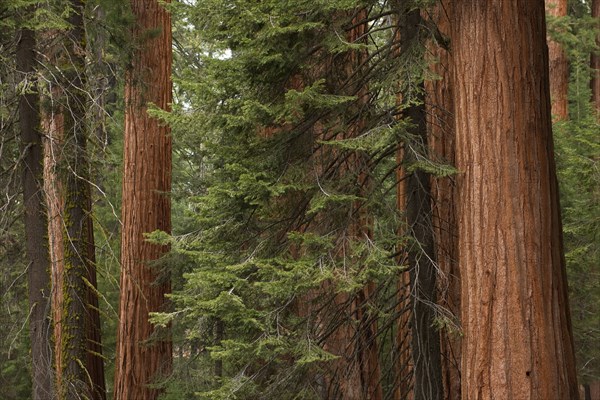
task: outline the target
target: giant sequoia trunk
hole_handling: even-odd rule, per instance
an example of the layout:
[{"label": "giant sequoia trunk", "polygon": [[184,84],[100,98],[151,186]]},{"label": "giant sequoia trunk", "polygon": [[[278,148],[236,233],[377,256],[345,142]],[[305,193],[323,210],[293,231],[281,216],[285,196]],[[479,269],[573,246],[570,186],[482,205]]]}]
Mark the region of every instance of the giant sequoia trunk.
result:
[{"label": "giant sequoia trunk", "polygon": [[22,81],[27,83],[27,91],[19,98],[19,122],[23,159],[23,172],[22,176],[24,207],[25,214],[24,219],[28,266],[28,292],[30,312],[29,319],[32,365],[32,396],[34,400],[42,400],[53,396],[52,373],[52,354],[50,340],[51,335],[49,314],[50,306],[50,263],[47,244],[44,239],[47,234],[47,220],[43,192],[43,153],[42,136],[40,130],[39,101],[35,76],[36,48],[35,33],[29,29],[22,29],[17,46],[17,70],[23,74]]},{"label": "giant sequoia trunk", "polygon": [[[568,85],[569,77],[567,56],[561,44],[548,37],[549,62],[550,80],[551,108],[552,114],[556,120],[566,120],[568,117]],[[555,17],[565,17],[567,14],[567,0],[545,0],[546,12]]]},{"label": "giant sequoia trunk", "polygon": [[143,234],[157,230],[170,232],[171,144],[168,126],[147,114],[147,105],[151,103],[164,110],[169,110],[172,97],[171,90],[171,33],[170,16],[157,0],[131,0],[131,7],[135,22],[131,36],[139,41],[132,55],[130,68],[127,72],[125,92],[125,125],[122,211],[120,319],[118,331],[115,379],[115,400],[150,400],[158,397],[160,390],[148,386],[170,372],[172,360],[172,346],[169,337],[161,337],[149,321],[149,313],[163,310],[166,302],[165,294],[171,291],[169,280],[160,274],[153,262],[168,251],[168,247],[147,242]]},{"label": "giant sequoia trunk", "polygon": [[452,45],[455,66],[456,154],[459,171],[458,184],[459,263],[461,267],[463,343],[462,350],[462,397],[469,399],[577,399],[578,395],[561,232],[561,225],[552,141],[544,4],[542,0],[487,1],[457,0],[454,4],[455,19],[452,28]]},{"label": "giant sequoia trunk", "polygon": [[[460,385],[460,325],[457,319],[460,313],[460,274],[458,262],[458,238],[456,212],[457,197],[455,181],[455,176],[433,178],[431,190],[432,202],[432,220],[435,236],[435,258],[441,272],[438,276],[438,288],[439,292],[438,303],[444,310],[445,327],[441,331],[441,357],[445,400],[461,400]],[[455,165],[455,147],[452,60],[447,39],[450,34],[450,22],[452,18],[452,1],[443,0],[438,3],[429,16],[430,21],[434,23],[437,30],[435,37],[427,47],[429,54],[435,59],[429,70],[438,78],[425,82],[427,115],[427,129],[431,156],[438,161]]]}]

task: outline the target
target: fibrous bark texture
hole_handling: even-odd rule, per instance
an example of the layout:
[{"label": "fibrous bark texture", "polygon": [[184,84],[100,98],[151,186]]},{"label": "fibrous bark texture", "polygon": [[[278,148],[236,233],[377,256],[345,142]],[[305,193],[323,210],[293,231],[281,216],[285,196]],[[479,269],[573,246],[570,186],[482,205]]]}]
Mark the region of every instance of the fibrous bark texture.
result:
[{"label": "fibrous bark texture", "polygon": [[[85,90],[85,32],[83,22],[84,3],[80,0],[71,0],[68,20],[70,27],[66,31],[55,30],[46,32],[43,37],[46,43],[45,50],[48,71],[49,95],[44,101],[42,107],[42,126],[46,136],[44,164],[45,187],[49,218],[48,233],[52,266],[52,284],[56,380],[57,396],[62,399],[78,399],[82,397],[97,400],[105,399],[105,392],[98,303],[96,288],[95,253],[91,215],[91,196],[87,147],[88,133],[86,124],[87,94]],[[51,70],[60,68],[59,72]]]},{"label": "fibrous bark texture", "polygon": [[[567,56],[561,44],[548,37],[549,64],[550,78],[551,110],[555,120],[566,120],[568,117],[568,85],[569,77]],[[565,17],[567,14],[567,0],[545,0],[546,13],[555,17]]]},{"label": "fibrous bark texture", "polygon": [[[61,92],[58,87],[53,86],[48,89],[49,97],[42,100],[41,128],[45,136],[43,143],[44,151],[43,174],[43,182],[48,222],[47,231],[49,254],[51,269],[51,292],[54,351],[54,368],[57,391],[62,385],[62,353],[60,349],[60,343],[62,343],[62,318],[64,261],[64,253],[62,229],[62,218],[64,207],[64,191],[62,182],[57,174],[58,161],[61,157],[61,148],[63,141],[63,119],[62,112],[55,102]],[[44,35],[46,40],[54,35]]]},{"label": "fibrous bark texture", "polygon": [[458,186],[459,264],[461,268],[461,301],[463,330],[462,361],[462,398],[470,399],[577,399],[578,395],[561,232],[561,225],[552,141],[544,4],[542,0],[486,1],[459,0],[454,2],[454,18],[452,29],[456,122],[456,158],[459,171]]},{"label": "fibrous bark texture", "polygon": [[61,390],[66,398],[78,399],[84,394],[93,399],[104,399],[104,389],[103,364],[100,345],[98,305],[95,289],[95,254],[91,216],[91,193],[89,181],[89,167],[87,147],[88,134],[86,125],[87,97],[85,90],[85,32],[83,19],[84,7],[84,0],[70,0],[71,12],[68,20],[71,26],[66,35],[67,59],[71,62],[64,72],[65,81],[64,130],[65,140],[63,150],[65,164],[60,172],[64,174],[65,188],[65,203],[63,221],[63,241],[65,248],[63,287],[63,327],[61,349],[63,353],[64,382]]},{"label": "fibrous bark texture", "polygon": [[45,240],[47,233],[47,220],[43,192],[43,147],[40,129],[39,100],[35,75],[36,51],[35,33],[28,29],[22,29],[17,47],[17,69],[22,75],[22,81],[27,90],[19,99],[19,125],[21,132],[21,141],[23,157],[23,172],[22,176],[24,205],[24,222],[26,239],[28,266],[28,290],[30,313],[29,319],[32,365],[32,396],[34,400],[41,400],[53,397],[52,372],[52,362],[50,314],[50,265],[48,244]]},{"label": "fibrous bark texture", "polygon": [[131,36],[139,41],[132,55],[130,68],[126,74],[125,107],[124,170],[123,174],[121,260],[121,287],[115,382],[115,400],[152,400],[158,397],[160,389],[148,386],[170,372],[172,360],[172,346],[169,337],[156,337],[158,332],[149,321],[149,313],[164,310],[166,302],[165,294],[170,292],[170,281],[161,275],[154,262],[168,251],[168,247],[147,242],[143,234],[159,230],[170,233],[171,227],[169,192],[171,188],[171,140],[168,126],[147,114],[147,105],[151,103],[164,110],[169,110],[172,99],[171,86],[171,27],[170,16],[157,0],[131,0],[131,8],[135,21]]},{"label": "fibrous bark texture", "polygon": [[[440,272],[438,279],[438,303],[441,307],[445,323],[441,333],[441,356],[444,391],[443,398],[449,400],[461,400],[460,387],[460,326],[458,319],[460,312],[460,272],[458,266],[458,229],[456,215],[457,192],[455,176],[432,178],[431,190],[432,202],[432,220],[435,236],[435,256]],[[428,139],[432,157],[439,162],[455,165],[455,144],[452,62],[448,38],[450,34],[450,22],[452,18],[452,3],[448,0],[438,2],[428,17],[437,30],[435,37],[428,45],[428,53],[433,59],[430,70],[436,78],[425,82]]]}]

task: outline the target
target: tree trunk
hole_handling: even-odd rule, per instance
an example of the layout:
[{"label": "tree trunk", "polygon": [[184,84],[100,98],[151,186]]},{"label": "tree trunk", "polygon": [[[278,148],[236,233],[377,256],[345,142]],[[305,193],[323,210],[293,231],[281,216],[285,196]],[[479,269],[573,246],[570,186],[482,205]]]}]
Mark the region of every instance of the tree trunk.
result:
[{"label": "tree trunk", "polygon": [[[86,327],[87,349],[86,366],[92,388],[92,395],[91,400],[106,400],[106,389],[103,353],[101,334],[101,325],[99,303],[97,291],[97,281],[95,249],[93,222],[90,214],[86,215],[87,231],[87,245],[88,265],[86,280],[90,283],[87,287],[86,318]],[[87,201],[86,208],[90,213],[92,209],[92,202],[91,193],[87,192]]]},{"label": "tree trunk", "polygon": [[[409,238],[407,253],[410,280],[411,316],[411,342],[413,370],[413,388],[411,398],[418,400],[433,400],[442,398],[443,388],[441,377],[440,338],[435,323],[435,305],[437,301],[436,290],[436,267],[434,261],[434,242],[432,220],[430,176],[425,172],[417,168],[402,179],[399,184],[405,187],[400,191],[404,197],[404,205]],[[403,144],[402,162],[406,167],[417,161],[417,153],[424,153],[427,148],[427,133],[425,107],[423,95],[423,86],[412,93],[404,94],[413,101],[403,112],[402,116],[410,121],[412,125],[408,132],[410,139]],[[399,13],[399,31],[402,53],[409,54],[408,49],[414,46],[419,46],[420,28],[423,24],[419,9],[410,9],[404,6]]]},{"label": "tree trunk", "polygon": [[[458,238],[456,212],[457,195],[456,191],[455,176],[433,178],[431,190],[432,200],[432,216],[435,238],[435,258],[441,272],[438,277],[439,304],[443,309],[444,327],[441,333],[441,349],[442,377],[444,388],[444,400],[461,400],[460,383],[460,324],[458,320],[460,312],[460,274],[458,262]],[[450,33],[450,23],[452,16],[452,3],[448,0],[441,0],[436,4],[429,18],[437,30],[435,37],[427,46],[428,52],[434,60],[429,69],[438,79],[425,81],[426,99],[427,128],[431,155],[436,160],[455,166],[455,145],[452,61],[447,40]]]},{"label": "tree trunk", "polygon": [[[23,76],[21,81],[27,89],[19,98],[19,124],[21,132],[21,142],[23,157],[23,171],[22,175],[24,210],[24,222],[26,239],[28,266],[28,292],[30,312],[29,321],[32,363],[32,395],[34,400],[41,400],[53,397],[52,372],[52,353],[50,341],[51,334],[50,329],[50,261],[45,237],[47,233],[47,221],[43,193],[43,147],[40,126],[39,103],[36,74],[36,44],[35,33],[29,29],[22,29],[16,50],[17,69]],[[33,10],[29,8],[27,15],[32,14]]]},{"label": "tree trunk", "polygon": [[43,36],[48,43],[45,53],[50,62],[49,68],[60,68],[60,73],[51,72],[48,76],[57,77],[49,89],[50,97],[43,106],[43,127],[47,135],[44,171],[46,184],[46,192],[50,222],[48,230],[52,267],[56,384],[59,398],[78,399],[82,396],[92,399],[103,400],[105,395],[98,303],[96,290],[95,253],[91,215],[91,192],[89,182],[89,166],[87,150],[87,128],[86,124],[87,96],[85,89],[85,32],[83,22],[84,5],[82,0],[72,0],[70,4],[71,10],[68,20],[70,27],[67,31],[54,30]]},{"label": "tree trunk", "polygon": [[[44,192],[47,208],[48,225],[47,229],[48,243],[51,271],[51,292],[54,351],[54,362],[55,382],[57,394],[62,386],[62,352],[60,347],[62,342],[63,308],[62,310],[63,298],[64,252],[62,229],[62,219],[64,207],[64,186],[57,171],[62,152],[63,134],[63,114],[58,103],[62,92],[56,83],[49,80],[48,97],[42,98],[41,115],[41,128],[45,135],[43,142],[44,146],[43,179]],[[56,38],[56,32],[46,32],[43,36],[44,41],[54,42]],[[49,51],[46,48],[45,54],[50,63],[56,63]]]},{"label": "tree trunk", "polygon": [[[89,266],[87,278],[90,284],[87,297],[87,338],[88,344],[87,367],[93,386],[93,400],[102,400],[106,399],[104,364],[102,354],[101,331],[101,325],[98,296],[96,292],[97,285],[96,260],[93,221],[90,214],[87,218],[88,248]],[[104,65],[103,55],[105,50],[105,32],[99,28],[92,36],[89,31],[86,32],[87,52],[93,56],[92,68],[87,71],[87,79],[89,83],[90,90],[94,95],[94,101],[92,107],[91,128],[88,136],[90,140],[95,136],[96,142],[103,151],[108,143],[105,117],[106,111],[105,93],[110,90],[107,84],[107,77],[110,73]],[[98,25],[105,23],[106,18],[103,6],[97,5],[94,11],[94,17]],[[92,175],[90,170],[90,180],[94,180],[99,187],[103,185],[98,175]],[[90,191],[87,201],[86,208],[91,212],[93,205]]]},{"label": "tree trunk", "polygon": [[[395,352],[394,369],[394,379],[393,400],[414,400],[414,367],[412,349],[412,318],[410,272],[407,267],[408,261],[408,255],[406,250],[407,224],[402,222],[397,230],[398,242],[398,253],[396,257],[396,263],[404,268],[400,273],[397,282],[397,301],[396,310],[397,316],[394,348]],[[399,140],[396,151],[396,210],[401,214],[406,211],[407,197],[406,170],[404,148]],[[402,10],[399,6],[395,14],[395,24],[393,38],[399,45],[394,56],[401,57],[404,50],[401,40],[402,22]],[[398,92],[396,96],[396,107],[402,108],[402,93]],[[395,118],[400,121],[403,117],[400,113]]]},{"label": "tree trunk", "polygon": [[168,126],[147,114],[147,104],[151,103],[164,110],[169,110],[172,99],[171,86],[171,25],[169,13],[155,0],[131,0],[131,7],[135,22],[131,36],[140,41],[132,55],[130,67],[126,75],[125,106],[124,171],[123,175],[121,261],[121,287],[115,382],[115,400],[151,400],[157,398],[162,390],[147,386],[170,373],[172,361],[172,346],[169,336],[156,337],[158,333],[149,320],[149,313],[164,310],[166,303],[165,294],[170,292],[170,281],[152,264],[168,251],[168,247],[147,242],[143,234],[159,230],[170,233],[171,141]]},{"label": "tree trunk", "polygon": [[[71,26],[67,33],[66,42],[67,54],[72,64],[65,73],[67,80],[67,101],[69,108],[65,117],[65,139],[65,158],[67,162],[64,224],[67,236],[64,240],[69,245],[65,249],[65,303],[63,307],[67,312],[63,334],[68,335],[63,342],[63,352],[69,356],[66,366],[67,382],[71,386],[71,377],[75,377],[86,386],[67,397],[72,398],[80,398],[82,391],[86,391],[93,400],[106,399],[100,331],[100,323],[96,283],[95,249],[92,218],[92,207],[89,164],[87,147],[88,131],[86,116],[88,104],[85,88],[86,40],[83,16],[84,10],[84,0],[70,0],[72,11],[68,20]],[[86,317],[82,328],[81,316]],[[86,360],[83,366],[81,360]],[[67,337],[70,343],[66,344]]]},{"label": "tree trunk", "polygon": [[[592,96],[592,100],[597,116],[598,120],[600,120],[600,54],[598,53],[600,46],[600,23],[596,22],[597,33],[596,38],[596,45],[597,47],[596,52],[591,54],[591,63],[592,77],[591,82]],[[600,0],[592,0],[592,8],[591,12],[594,19],[595,17],[597,22],[600,17]]]},{"label": "tree trunk", "polygon": [[[568,87],[569,77],[567,56],[561,44],[548,38],[549,63],[550,79],[551,111],[556,121],[564,120],[568,119]],[[565,17],[567,14],[567,0],[545,0],[545,8],[547,13],[555,17]]]},{"label": "tree trunk", "polygon": [[455,66],[456,154],[460,174],[458,178],[459,264],[461,268],[462,293],[461,300],[463,329],[462,364],[462,397],[468,399],[578,399],[578,393],[562,243],[560,213],[552,141],[544,4],[541,0],[487,1],[456,0],[453,5],[455,18],[451,27]]}]

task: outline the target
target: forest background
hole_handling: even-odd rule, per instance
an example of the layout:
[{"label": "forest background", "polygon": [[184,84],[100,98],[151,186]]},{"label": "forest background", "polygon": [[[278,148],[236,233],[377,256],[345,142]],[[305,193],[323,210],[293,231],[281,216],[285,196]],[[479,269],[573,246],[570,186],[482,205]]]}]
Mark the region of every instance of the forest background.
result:
[{"label": "forest background", "polygon": [[[470,351],[463,341],[461,299],[458,228],[462,206],[456,183],[463,172],[455,154],[454,65],[482,62],[459,58],[459,6],[450,1],[247,0],[155,1],[4,0],[0,5],[0,364],[2,399],[49,398],[92,398],[405,399],[460,398],[469,389],[461,380],[461,355]],[[552,119],[569,300],[558,305],[570,311],[577,373],[582,399],[600,388],[600,88],[598,52],[598,1],[571,0],[546,3]],[[124,205],[141,190],[123,185],[123,175],[152,181],[148,203]],[[121,232],[136,224],[147,236],[129,241]],[[127,149],[147,151],[141,159],[129,160]],[[127,268],[147,271],[127,282]],[[123,359],[130,350],[141,361],[136,364]],[[142,125],[151,136],[135,136],[132,132]]]}]

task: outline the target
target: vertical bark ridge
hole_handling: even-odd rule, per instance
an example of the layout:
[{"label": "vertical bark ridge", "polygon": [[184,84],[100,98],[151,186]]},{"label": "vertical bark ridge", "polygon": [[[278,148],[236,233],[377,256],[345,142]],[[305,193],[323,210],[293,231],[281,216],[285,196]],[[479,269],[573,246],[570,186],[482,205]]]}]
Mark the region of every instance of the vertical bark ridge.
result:
[{"label": "vertical bark ridge", "polygon": [[[438,302],[448,315],[443,318],[448,321],[441,333],[441,347],[444,393],[444,398],[448,400],[457,400],[461,399],[460,384],[460,325],[458,321],[460,312],[460,272],[458,266],[458,237],[455,205],[457,201],[455,176],[448,177],[434,177],[431,182],[432,202],[432,215],[435,238],[435,248],[436,260],[441,272],[438,283],[439,297]],[[428,18],[437,30],[435,40],[431,40],[427,47],[428,53],[433,59],[429,69],[438,79],[425,81],[428,138],[432,156],[439,161],[455,165],[455,147],[452,61],[448,39],[450,32],[450,25],[452,18],[452,2],[443,0],[437,3]]]},{"label": "vertical bark ridge", "polygon": [[131,34],[138,41],[132,55],[131,65],[126,75],[125,100],[125,131],[122,209],[121,268],[121,288],[115,381],[115,399],[128,400],[149,400],[157,398],[162,390],[153,385],[170,373],[172,361],[172,345],[168,334],[161,335],[149,321],[149,313],[164,310],[167,303],[165,294],[170,292],[170,280],[156,268],[156,261],[168,251],[168,246],[147,243],[143,234],[159,230],[170,233],[171,228],[169,192],[171,188],[171,141],[169,129],[165,124],[147,114],[147,106],[151,102],[161,109],[169,111],[172,99],[171,86],[171,65],[172,59],[170,14],[155,0],[131,0],[131,9],[136,21]]},{"label": "vertical bark ridge", "polygon": [[[62,340],[63,312],[62,306],[63,300],[64,252],[62,229],[62,218],[64,207],[64,184],[59,178],[57,170],[59,162],[62,158],[61,151],[63,140],[63,117],[59,107],[56,103],[60,97],[61,92],[58,87],[54,86],[49,89],[49,98],[44,99],[41,114],[41,128],[45,135],[44,141],[44,162],[43,166],[44,184],[44,192],[47,208],[48,224],[47,231],[51,272],[52,320],[53,326],[55,383],[57,390],[62,386],[63,366],[61,346]],[[48,35],[44,35],[47,40]]]},{"label": "vertical bark ridge", "polygon": [[[45,42],[44,53],[48,76],[57,79],[49,79],[48,95],[42,105],[42,128],[46,135],[44,165],[45,190],[49,217],[48,232],[52,273],[52,287],[55,352],[56,390],[58,398],[73,399],[84,397],[96,400],[105,399],[105,387],[101,351],[99,314],[96,288],[95,251],[93,237],[91,189],[89,182],[89,164],[87,151],[88,129],[86,124],[87,98],[85,91],[85,32],[83,20],[84,4],[82,0],[70,0],[69,29],[46,31],[42,37]],[[52,71],[60,67],[60,73]]]},{"label": "vertical bark ridge", "polygon": [[[568,119],[568,84],[569,80],[568,63],[567,55],[561,44],[548,37],[549,64],[550,82],[551,110],[555,120],[559,121]],[[545,3],[547,14],[557,17],[567,17],[567,0],[546,0]]]},{"label": "vertical bark ridge", "polygon": [[543,398],[574,399],[578,397],[562,242],[558,192],[553,155],[544,5],[541,0],[475,2],[461,0],[454,3],[455,23],[452,27],[452,45],[455,63],[456,157],[459,170],[459,259],[462,283],[461,296],[463,332],[462,365],[462,397],[470,399],[497,398],[539,399]]}]

